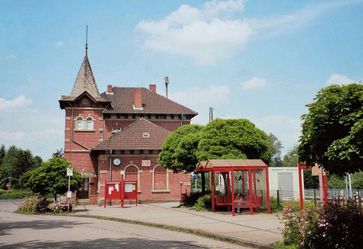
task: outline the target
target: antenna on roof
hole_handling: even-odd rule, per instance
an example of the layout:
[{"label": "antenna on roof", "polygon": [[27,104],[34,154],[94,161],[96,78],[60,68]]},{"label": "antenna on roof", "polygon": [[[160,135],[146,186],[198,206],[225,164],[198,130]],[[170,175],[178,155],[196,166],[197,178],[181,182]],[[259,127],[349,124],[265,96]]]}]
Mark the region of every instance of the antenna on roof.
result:
[{"label": "antenna on roof", "polygon": [[166,90],[166,98],[168,98],[168,88],[169,80],[168,76],[165,76],[164,79]]},{"label": "antenna on roof", "polygon": [[87,57],[88,47],[88,25],[86,25],[86,38],[85,49],[85,53]]}]

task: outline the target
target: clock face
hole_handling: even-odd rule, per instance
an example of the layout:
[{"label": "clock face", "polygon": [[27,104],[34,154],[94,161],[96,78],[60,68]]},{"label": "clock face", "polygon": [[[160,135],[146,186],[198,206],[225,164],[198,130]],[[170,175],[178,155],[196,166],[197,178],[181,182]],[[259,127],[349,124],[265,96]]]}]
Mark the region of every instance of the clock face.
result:
[{"label": "clock face", "polygon": [[119,158],[115,158],[113,159],[113,163],[115,166],[119,166],[121,164],[121,160]]}]

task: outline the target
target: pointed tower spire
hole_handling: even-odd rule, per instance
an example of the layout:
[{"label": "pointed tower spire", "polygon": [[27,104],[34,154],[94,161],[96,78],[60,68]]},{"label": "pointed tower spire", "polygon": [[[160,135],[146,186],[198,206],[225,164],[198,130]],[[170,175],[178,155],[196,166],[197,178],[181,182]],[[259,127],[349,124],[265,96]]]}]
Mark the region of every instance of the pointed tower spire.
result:
[{"label": "pointed tower spire", "polygon": [[88,59],[88,24],[86,27],[86,38],[85,51],[85,55],[82,63],[72,90],[71,96],[76,97],[77,97],[85,91],[86,91],[92,96],[95,98],[99,98],[100,97],[96,82]]},{"label": "pointed tower spire", "polygon": [[85,51],[85,56],[88,56],[88,25],[86,25],[86,36]]}]

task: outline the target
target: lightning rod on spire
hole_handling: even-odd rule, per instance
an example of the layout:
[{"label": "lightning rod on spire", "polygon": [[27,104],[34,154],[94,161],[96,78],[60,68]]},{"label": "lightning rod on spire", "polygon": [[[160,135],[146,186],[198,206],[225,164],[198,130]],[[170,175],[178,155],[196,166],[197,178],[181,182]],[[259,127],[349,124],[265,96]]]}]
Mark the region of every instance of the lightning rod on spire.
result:
[{"label": "lightning rod on spire", "polygon": [[86,38],[85,51],[87,57],[88,47],[88,25],[86,25]]}]

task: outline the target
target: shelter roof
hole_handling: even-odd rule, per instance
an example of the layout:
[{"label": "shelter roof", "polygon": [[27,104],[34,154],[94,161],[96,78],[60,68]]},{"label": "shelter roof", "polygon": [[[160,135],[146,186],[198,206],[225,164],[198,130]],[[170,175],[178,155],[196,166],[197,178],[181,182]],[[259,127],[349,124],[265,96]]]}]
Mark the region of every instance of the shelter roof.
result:
[{"label": "shelter roof", "polygon": [[145,119],[141,118],[130,125],[126,128],[120,132],[113,135],[100,144],[96,146],[93,150],[95,151],[100,150],[161,150],[164,141],[170,132],[163,128]]},{"label": "shelter roof", "polygon": [[267,164],[265,163],[260,159],[213,159],[206,161],[202,161],[197,164],[197,171],[211,171],[216,168],[222,169],[235,168],[242,168],[240,169],[251,167],[267,167]]}]

